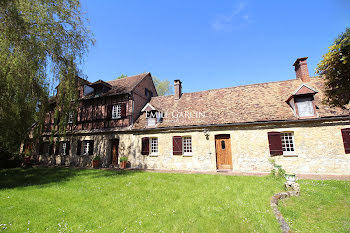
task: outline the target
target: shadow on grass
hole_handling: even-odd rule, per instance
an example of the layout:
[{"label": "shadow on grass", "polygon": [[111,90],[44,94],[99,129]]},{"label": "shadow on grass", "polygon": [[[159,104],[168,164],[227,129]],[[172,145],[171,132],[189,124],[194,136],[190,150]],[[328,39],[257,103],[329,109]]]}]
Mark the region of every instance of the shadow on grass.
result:
[{"label": "shadow on grass", "polygon": [[78,176],[82,176],[88,178],[113,177],[124,176],[132,174],[139,171],[127,171],[105,170],[86,169],[70,168],[30,168],[26,169],[20,168],[13,169],[0,169],[0,189],[4,189],[20,187],[24,187],[38,185],[45,185],[54,183],[58,183],[68,181],[74,177]]}]

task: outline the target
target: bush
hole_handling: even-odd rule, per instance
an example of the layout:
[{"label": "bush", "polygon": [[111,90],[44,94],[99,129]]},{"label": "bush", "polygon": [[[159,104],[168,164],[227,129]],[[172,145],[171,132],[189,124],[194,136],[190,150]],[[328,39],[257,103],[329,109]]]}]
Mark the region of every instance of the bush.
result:
[{"label": "bush", "polygon": [[98,155],[96,156],[95,156],[93,160],[97,160],[100,161],[101,159],[102,158]]},{"label": "bush", "polygon": [[128,157],[126,156],[121,156],[120,158],[120,162],[124,162],[128,161]]}]

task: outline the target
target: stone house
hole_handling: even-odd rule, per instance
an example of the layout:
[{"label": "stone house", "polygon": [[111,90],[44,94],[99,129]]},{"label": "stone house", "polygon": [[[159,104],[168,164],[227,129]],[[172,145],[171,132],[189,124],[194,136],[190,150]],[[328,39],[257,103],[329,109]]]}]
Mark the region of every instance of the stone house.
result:
[{"label": "stone house", "polygon": [[[51,163],[81,166],[90,166],[92,157],[99,154],[102,158],[102,167],[117,166],[119,156],[127,156],[131,167],[143,169],[190,170],[230,170],[240,172],[268,172],[272,169],[269,159],[273,159],[288,172],[298,173],[341,174],[350,174],[350,118],[348,110],[329,107],[323,103],[324,80],[320,77],[309,77],[306,61],[307,57],[297,59],[295,63],[296,79],[276,82],[264,83],[189,93],[182,93],[182,84],[180,80],[174,80],[175,95],[158,97],[149,73],[134,76],[106,83],[102,81],[84,84],[95,90],[98,85],[109,87],[105,93],[97,97],[93,94],[81,97],[82,104],[79,111],[84,111],[84,108],[101,109],[101,118],[89,116],[87,120],[78,114],[76,127],[57,143],[57,149],[48,149],[40,150],[40,159]],[[120,118],[107,117],[111,113],[119,112],[119,103],[126,103],[126,113]],[[42,148],[49,148],[48,137],[44,136]]]}]

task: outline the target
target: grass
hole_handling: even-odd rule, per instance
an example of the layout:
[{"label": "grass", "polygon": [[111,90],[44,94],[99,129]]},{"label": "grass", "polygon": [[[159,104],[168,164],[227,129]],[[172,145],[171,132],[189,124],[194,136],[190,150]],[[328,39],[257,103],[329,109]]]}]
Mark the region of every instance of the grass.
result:
[{"label": "grass", "polygon": [[267,177],[245,177],[223,176],[196,174],[172,174],[140,172],[123,172],[100,170],[57,169],[34,168],[36,169],[18,169],[0,170],[0,231],[15,232],[139,232],[281,232],[269,205],[271,196],[282,189],[282,181]]},{"label": "grass", "polygon": [[280,202],[279,209],[291,227],[293,231],[298,232],[350,232],[350,182],[346,181],[324,180],[326,181],[304,180],[298,181],[301,185],[301,197],[294,197]]},{"label": "grass", "polygon": [[[279,226],[273,214],[269,204],[272,195],[283,190],[283,180],[266,177],[247,177],[194,174],[179,174],[153,173],[143,172],[71,169],[57,168],[53,169],[39,168],[31,169],[14,169],[0,170],[0,231],[9,232],[280,232]],[[321,181],[301,180],[301,197],[291,198],[281,202],[279,208],[295,232],[350,232],[350,182],[342,181]]]}]

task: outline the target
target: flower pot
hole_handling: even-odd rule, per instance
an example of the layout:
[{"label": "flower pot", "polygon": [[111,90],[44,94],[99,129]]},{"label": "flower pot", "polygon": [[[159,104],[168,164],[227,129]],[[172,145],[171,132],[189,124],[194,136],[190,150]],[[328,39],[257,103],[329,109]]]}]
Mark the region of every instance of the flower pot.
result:
[{"label": "flower pot", "polygon": [[30,164],[31,157],[29,155],[28,157],[24,157],[24,161],[26,164]]},{"label": "flower pot", "polygon": [[294,174],[286,174],[285,177],[288,182],[295,182],[296,180],[296,175]]},{"label": "flower pot", "polygon": [[120,167],[121,169],[125,169],[126,167],[127,161],[123,161],[121,162],[120,163]]},{"label": "flower pot", "polygon": [[93,160],[92,163],[93,168],[95,168],[99,167],[99,162],[101,161],[97,160]]}]

